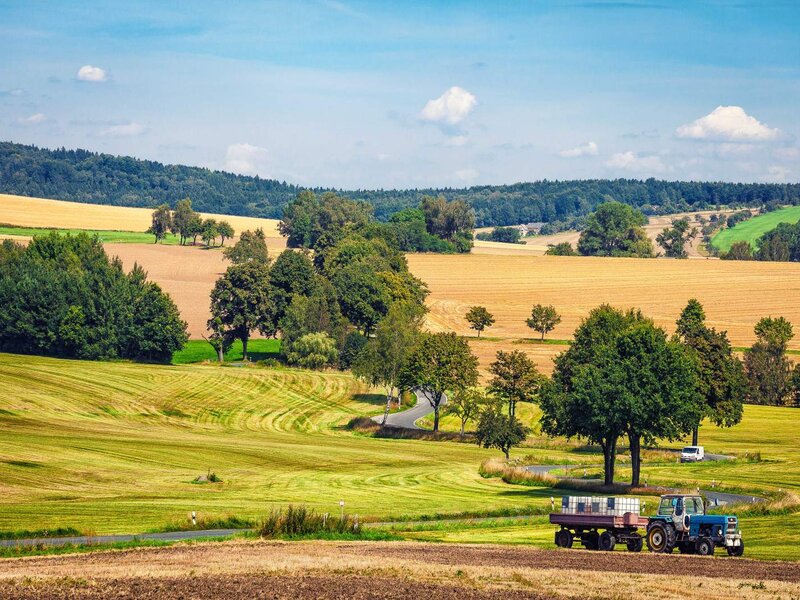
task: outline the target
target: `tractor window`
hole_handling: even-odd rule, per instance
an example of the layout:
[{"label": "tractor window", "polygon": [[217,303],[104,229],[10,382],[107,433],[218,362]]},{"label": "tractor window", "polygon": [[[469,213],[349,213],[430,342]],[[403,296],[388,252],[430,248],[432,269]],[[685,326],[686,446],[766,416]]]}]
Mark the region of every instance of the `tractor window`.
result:
[{"label": "tractor window", "polygon": [[676,498],[662,498],[659,508],[658,515],[672,515],[674,514],[678,499]]},{"label": "tractor window", "polygon": [[704,514],[703,499],[700,497],[689,497],[685,499],[686,513],[691,515],[692,514]]}]

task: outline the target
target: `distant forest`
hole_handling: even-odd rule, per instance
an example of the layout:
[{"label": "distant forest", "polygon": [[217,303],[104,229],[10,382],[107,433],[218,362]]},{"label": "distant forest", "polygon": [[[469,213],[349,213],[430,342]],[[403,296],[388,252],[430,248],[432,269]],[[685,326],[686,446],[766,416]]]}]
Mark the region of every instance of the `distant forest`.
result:
[{"label": "distant forest", "polygon": [[[48,149],[0,141],[0,192],[4,193],[120,206],[151,207],[164,203],[174,206],[179,199],[190,197],[195,210],[211,213],[281,218],[285,206],[304,188],[275,180],[238,175],[196,167],[162,164],[158,162],[96,153],[84,150]],[[378,220],[384,221],[392,214],[405,208],[418,206],[423,195],[442,195],[449,200],[462,199],[474,209],[477,227],[510,225],[531,222],[547,222],[552,230],[580,225],[584,217],[603,201],[616,200],[634,206],[646,214],[662,214],[727,206],[753,207],[769,204],[800,204],[800,184],[750,184],[621,179],[611,180],[547,181],[464,188],[389,190],[331,190],[315,187],[314,192],[333,191],[353,199],[370,203]]]}]

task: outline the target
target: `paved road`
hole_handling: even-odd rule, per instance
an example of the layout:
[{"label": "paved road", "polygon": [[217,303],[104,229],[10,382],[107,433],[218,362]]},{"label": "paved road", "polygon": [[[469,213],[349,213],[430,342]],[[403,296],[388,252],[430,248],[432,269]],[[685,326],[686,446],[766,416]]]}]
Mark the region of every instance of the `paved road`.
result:
[{"label": "paved road", "polygon": [[[386,426],[417,430],[424,429],[416,425],[416,421],[432,413],[433,409],[426,395],[419,391],[415,391],[417,402],[415,406],[409,409],[388,415]],[[383,414],[373,417],[374,422],[381,423],[383,419]]]}]

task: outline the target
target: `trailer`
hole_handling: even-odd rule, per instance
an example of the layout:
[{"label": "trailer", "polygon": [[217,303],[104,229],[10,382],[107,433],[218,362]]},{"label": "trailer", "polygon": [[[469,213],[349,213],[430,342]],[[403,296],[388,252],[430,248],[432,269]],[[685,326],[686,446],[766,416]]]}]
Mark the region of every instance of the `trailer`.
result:
[{"label": "trailer", "polygon": [[585,549],[610,551],[614,550],[617,543],[624,543],[629,551],[639,552],[643,549],[644,538],[638,531],[647,527],[648,519],[633,512],[627,512],[621,515],[615,514],[603,514],[599,512],[569,513],[550,513],[550,522],[561,527],[555,534],[555,545],[564,548],[571,548],[575,542],[579,542]]}]

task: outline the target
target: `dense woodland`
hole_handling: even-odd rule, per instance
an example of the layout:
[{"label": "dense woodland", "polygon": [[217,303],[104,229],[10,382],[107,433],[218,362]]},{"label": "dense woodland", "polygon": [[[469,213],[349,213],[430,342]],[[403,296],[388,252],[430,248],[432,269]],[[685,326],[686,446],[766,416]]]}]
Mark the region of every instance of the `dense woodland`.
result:
[{"label": "dense woodland", "polygon": [[[301,191],[300,187],[278,181],[237,175],[195,167],[172,165],[126,157],[118,157],[81,150],[52,150],[0,141],[0,192],[6,193],[112,205],[152,207],[190,197],[196,210],[213,213],[281,218],[285,206]],[[618,179],[614,180],[543,181],[497,186],[478,186],[461,189],[452,188],[397,190],[339,190],[338,194],[372,204],[375,218],[384,222],[393,214],[419,205],[423,196],[444,196],[447,200],[462,199],[474,210],[476,227],[497,226],[539,221],[548,223],[551,231],[582,224],[582,219],[603,201],[616,200],[638,208],[645,214],[666,214],[692,209],[704,209],[720,205],[759,206],[771,203],[800,204],[800,184],[742,184],[718,182],[672,182],[649,179],[645,181]],[[315,189],[317,193],[336,190]]]}]

